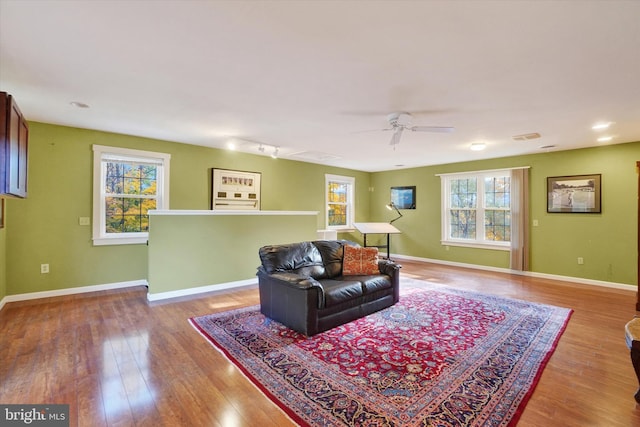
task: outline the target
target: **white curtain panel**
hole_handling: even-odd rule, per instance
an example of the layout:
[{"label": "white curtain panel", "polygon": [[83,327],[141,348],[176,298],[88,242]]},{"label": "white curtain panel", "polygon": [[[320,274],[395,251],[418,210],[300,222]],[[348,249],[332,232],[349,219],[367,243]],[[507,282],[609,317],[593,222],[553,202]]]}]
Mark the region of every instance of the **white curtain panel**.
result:
[{"label": "white curtain panel", "polygon": [[529,172],[529,168],[523,168],[519,169],[512,169],[511,174],[511,234],[510,267],[512,270],[525,271],[529,271]]}]

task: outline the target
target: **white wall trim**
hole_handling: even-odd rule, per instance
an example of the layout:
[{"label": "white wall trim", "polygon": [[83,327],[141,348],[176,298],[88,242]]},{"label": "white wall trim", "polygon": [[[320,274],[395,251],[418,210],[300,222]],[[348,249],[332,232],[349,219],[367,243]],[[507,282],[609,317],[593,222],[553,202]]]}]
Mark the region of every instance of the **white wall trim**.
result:
[{"label": "white wall trim", "polygon": [[289,211],[267,210],[151,210],[148,212],[150,216],[187,216],[191,215],[202,216],[229,216],[248,215],[259,216],[282,215],[282,216],[289,215],[318,215],[318,211]]},{"label": "white wall trim", "polygon": [[[467,268],[542,278],[588,285],[612,288],[631,291],[637,291],[636,285],[603,281],[527,271],[519,271],[503,268],[433,259],[396,254],[392,254],[392,259],[418,261]],[[5,296],[0,302],[0,311],[7,303],[60,296],[109,290],[138,286],[148,286],[147,280],[141,279],[131,281],[56,290],[27,293]],[[210,285],[152,294],[147,294],[147,301],[155,301],[192,295],[214,291],[236,288],[257,284],[257,279],[253,278],[237,281]]]},{"label": "white wall trim", "polygon": [[[146,279],[132,281],[80,287],[57,290],[36,292],[12,295],[5,296],[0,302],[0,311],[6,303],[22,301],[85,293],[118,289],[137,286],[149,286]],[[253,278],[239,281],[209,285],[179,290],[152,294],[147,294],[147,301],[156,301],[166,299],[192,295],[219,290],[235,288],[251,285],[257,285],[257,279]]]},{"label": "white wall trim", "polygon": [[250,285],[257,285],[257,279],[253,278],[254,279],[247,279],[238,281],[216,284],[202,286],[165,292],[155,293],[147,293],[147,301],[156,301],[165,299],[174,298],[209,292],[213,291],[229,289],[247,286]]},{"label": "white wall trim", "polygon": [[108,284],[94,285],[72,288],[68,288],[57,290],[43,291],[5,296],[0,302],[0,311],[6,303],[53,297],[101,291],[118,289],[137,286],[148,286],[147,280],[143,279],[130,281],[112,283]]},{"label": "white wall trim", "polygon": [[438,264],[489,271],[511,274],[562,281],[587,285],[604,287],[632,291],[637,291],[637,285],[603,281],[576,277],[556,275],[552,274],[527,271],[512,270],[507,268],[494,267],[441,260],[417,257],[397,254],[392,254],[392,259],[403,259],[415,261],[428,262]]}]

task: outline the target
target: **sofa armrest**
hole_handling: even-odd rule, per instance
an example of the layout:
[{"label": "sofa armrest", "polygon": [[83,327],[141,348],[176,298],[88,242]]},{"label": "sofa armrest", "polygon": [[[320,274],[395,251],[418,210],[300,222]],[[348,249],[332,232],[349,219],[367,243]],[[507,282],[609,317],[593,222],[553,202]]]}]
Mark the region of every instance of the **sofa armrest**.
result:
[{"label": "sofa armrest", "polygon": [[379,260],[378,265],[380,273],[388,275],[392,277],[398,275],[399,271],[402,266],[392,261],[388,260]]},{"label": "sofa armrest", "polygon": [[320,283],[311,277],[303,276],[294,273],[279,272],[268,275],[270,280],[279,281],[283,285],[294,287],[300,289],[309,289],[313,287],[321,287]]},{"label": "sofa armrest", "polygon": [[402,266],[390,260],[379,260],[378,265],[380,272],[389,276],[392,283],[394,304],[399,301],[400,295],[400,270]]},{"label": "sofa armrest", "polygon": [[324,298],[324,291],[321,284],[314,279],[293,273],[280,272],[270,274],[259,268],[258,273],[261,312],[266,316],[282,323],[293,329],[306,335],[312,335],[318,331],[318,310]]}]

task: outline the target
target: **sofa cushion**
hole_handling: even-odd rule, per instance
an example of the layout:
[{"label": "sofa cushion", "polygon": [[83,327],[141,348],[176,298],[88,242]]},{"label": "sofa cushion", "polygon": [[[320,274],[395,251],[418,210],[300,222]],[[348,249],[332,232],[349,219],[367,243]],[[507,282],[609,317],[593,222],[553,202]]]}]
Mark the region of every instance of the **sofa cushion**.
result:
[{"label": "sofa cushion", "polygon": [[342,267],[344,252],[343,247],[346,241],[328,240],[321,240],[312,242],[320,252],[325,269],[326,278],[334,278],[340,276],[342,272]]},{"label": "sofa cushion", "polygon": [[363,288],[361,282],[358,280],[351,280],[347,279],[337,280],[326,279],[320,281],[322,287],[324,291],[324,304],[321,303],[320,308],[330,307],[347,301],[356,299],[363,296]]},{"label": "sofa cushion", "polygon": [[374,247],[354,247],[346,244],[344,247],[343,272],[343,276],[360,275],[372,275],[379,274],[378,261],[378,248]]},{"label": "sofa cushion", "polygon": [[264,246],[259,249],[259,255],[262,263],[262,267],[270,274],[277,272],[286,272],[298,274],[306,277],[321,278],[325,276],[325,270],[321,254],[317,248],[310,241],[290,244]]},{"label": "sofa cushion", "polygon": [[392,286],[390,277],[386,275],[375,275],[373,276],[364,276],[358,277],[354,276],[350,276],[349,279],[356,279],[361,281],[365,294],[373,293],[379,290],[390,288]]}]

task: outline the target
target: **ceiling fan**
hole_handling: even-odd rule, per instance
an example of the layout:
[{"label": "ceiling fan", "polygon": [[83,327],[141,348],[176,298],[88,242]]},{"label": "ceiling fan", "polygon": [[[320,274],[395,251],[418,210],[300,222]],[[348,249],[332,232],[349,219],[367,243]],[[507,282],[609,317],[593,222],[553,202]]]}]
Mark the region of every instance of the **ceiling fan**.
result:
[{"label": "ceiling fan", "polygon": [[381,130],[386,131],[393,131],[393,134],[391,138],[390,143],[394,148],[400,141],[403,131],[422,132],[431,132],[448,133],[454,131],[454,127],[430,126],[422,126],[412,125],[412,114],[405,112],[395,112],[388,115],[387,118],[391,127]]}]

